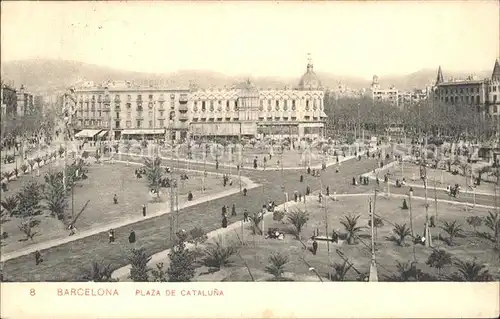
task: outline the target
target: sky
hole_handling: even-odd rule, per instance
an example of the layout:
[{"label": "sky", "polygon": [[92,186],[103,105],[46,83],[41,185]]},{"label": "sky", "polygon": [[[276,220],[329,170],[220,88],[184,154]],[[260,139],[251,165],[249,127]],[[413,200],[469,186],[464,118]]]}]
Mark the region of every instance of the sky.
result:
[{"label": "sky", "polygon": [[446,71],[476,71],[492,69],[495,59],[500,56],[500,23],[499,18],[500,6],[498,1],[462,1],[340,2],[195,2],[184,3],[176,2],[27,2],[1,1],[1,61],[41,58],[73,60],[125,70],[161,73],[198,69],[214,71],[230,75],[249,74],[256,76],[293,76],[304,73],[309,52],[316,71],[369,78],[373,75],[403,75],[426,68],[436,69],[439,64]]}]

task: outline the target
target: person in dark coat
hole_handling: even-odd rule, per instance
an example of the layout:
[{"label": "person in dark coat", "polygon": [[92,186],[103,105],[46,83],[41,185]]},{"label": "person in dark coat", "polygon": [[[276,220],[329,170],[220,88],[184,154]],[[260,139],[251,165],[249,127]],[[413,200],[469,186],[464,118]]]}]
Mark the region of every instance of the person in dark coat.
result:
[{"label": "person in dark coat", "polygon": [[298,200],[298,194],[296,193],[294,193],[294,201],[297,202]]},{"label": "person in dark coat", "polygon": [[338,243],[338,235],[335,230],[333,230],[332,235],[332,242],[334,243]]},{"label": "person in dark coat", "polygon": [[432,216],[430,218],[430,223],[429,227],[434,228],[432,227],[436,227],[435,224],[435,218],[436,217]]},{"label": "person in dark coat", "polygon": [[38,265],[43,262],[43,259],[40,252],[37,250],[35,253],[35,259],[36,265]]},{"label": "person in dark coat", "polygon": [[243,214],[244,219],[243,220],[244,222],[248,222],[249,220],[248,216],[248,212],[246,209]]},{"label": "person in dark coat", "polygon": [[143,205],[142,208],[142,213],[145,218],[146,215],[146,205]]},{"label": "person in dark coat", "polygon": [[303,182],[304,178],[303,175],[300,175],[300,182]]},{"label": "person in dark coat", "polygon": [[224,216],[222,219],[222,228],[227,228],[227,224],[228,222],[226,217]]},{"label": "person in dark coat", "polygon": [[257,159],[256,157],[253,161],[254,170],[255,169],[257,169]]},{"label": "person in dark coat", "polygon": [[113,229],[110,229],[108,233],[109,241],[109,243],[113,243],[115,240],[115,234]]},{"label": "person in dark coat", "polygon": [[219,162],[220,161],[216,160],[216,168],[218,171],[219,167]]},{"label": "person in dark coat", "polygon": [[247,194],[247,190],[245,187],[243,190],[243,195],[246,196]]},{"label": "person in dark coat", "polygon": [[330,190],[328,185],[326,188],[326,195],[329,196],[330,194]]},{"label": "person in dark coat", "polygon": [[189,191],[188,196],[188,201],[192,201],[193,199],[193,195],[191,191]]},{"label": "person in dark coat", "polygon": [[311,169],[309,166],[307,169],[307,174],[311,174]]},{"label": "person in dark coat", "polygon": [[356,185],[356,180],[354,176],[352,179],[352,185]]},{"label": "person in dark coat", "polygon": [[118,198],[116,194],[115,193],[113,198],[114,204],[118,204]]},{"label": "person in dark coat", "polygon": [[236,216],[237,215],[236,212],[235,204],[233,203],[231,212],[231,216]]},{"label": "person in dark coat", "polygon": [[303,201],[302,200],[302,195],[303,194],[299,193],[299,202]]},{"label": "person in dark coat", "polygon": [[309,195],[310,193],[310,188],[308,185],[306,188],[306,195]]},{"label": "person in dark coat", "polygon": [[314,240],[312,244],[312,251],[314,255],[316,255],[318,247],[318,244],[316,240]]},{"label": "person in dark coat", "polygon": [[131,244],[135,243],[136,239],[136,235],[134,231],[132,230],[129,235],[128,240],[129,238],[129,243]]},{"label": "person in dark coat", "polygon": [[223,205],[221,210],[222,212],[222,216],[225,217],[227,212],[227,210],[226,205]]}]

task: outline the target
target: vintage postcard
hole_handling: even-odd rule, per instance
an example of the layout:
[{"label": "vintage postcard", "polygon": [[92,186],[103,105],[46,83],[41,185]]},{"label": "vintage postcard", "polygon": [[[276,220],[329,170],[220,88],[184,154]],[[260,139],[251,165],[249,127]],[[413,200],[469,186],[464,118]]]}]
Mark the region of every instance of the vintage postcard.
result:
[{"label": "vintage postcard", "polygon": [[7,318],[414,318],[498,317],[500,313],[500,6],[498,1],[355,1],[287,2],[53,1],[1,1],[1,114],[0,317]]}]

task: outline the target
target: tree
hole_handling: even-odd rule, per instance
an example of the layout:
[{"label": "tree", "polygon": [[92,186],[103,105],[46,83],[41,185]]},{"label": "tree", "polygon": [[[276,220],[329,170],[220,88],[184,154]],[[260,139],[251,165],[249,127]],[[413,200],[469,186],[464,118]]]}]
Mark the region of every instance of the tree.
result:
[{"label": "tree", "polygon": [[446,221],[444,221],[442,226],[440,228],[446,232],[448,234],[449,238],[448,243],[450,246],[454,244],[452,240],[456,237],[462,236],[463,232],[461,225],[456,222],[458,221],[454,221],[450,223]]},{"label": "tree", "polygon": [[119,280],[112,279],[112,270],[110,264],[105,264],[101,261],[92,261],[90,268],[82,269],[81,280],[95,282],[115,282]]},{"label": "tree", "polygon": [[53,217],[56,217],[60,220],[64,220],[65,215],[65,211],[68,205],[66,194],[63,183],[62,178],[59,173],[50,173],[45,176],[47,183],[43,196],[44,202],[45,200],[44,208],[50,212]]},{"label": "tree", "polygon": [[263,230],[260,229],[260,224],[263,218],[263,216],[262,215],[258,213],[255,213],[251,215],[250,214],[249,218],[252,224],[252,232],[254,235],[258,233],[261,234],[263,233]]},{"label": "tree", "polygon": [[361,215],[352,216],[350,213],[348,216],[344,216],[344,219],[339,222],[344,226],[347,234],[347,242],[350,246],[351,245],[356,243],[356,238],[358,233],[362,231],[365,227],[361,226],[357,226],[358,220],[360,216]]},{"label": "tree", "polygon": [[5,178],[8,184],[8,181],[9,183],[11,177],[13,176],[12,172],[6,171],[2,173],[2,178]]},{"label": "tree", "polygon": [[349,264],[345,259],[343,263],[334,263],[331,265],[334,271],[334,272],[330,277],[332,281],[345,281],[348,271],[352,268],[352,264]]},{"label": "tree", "polygon": [[14,196],[8,196],[10,197],[5,197],[5,198],[2,202],[1,200],[1,205],[5,210],[10,217],[11,217],[16,214],[16,208],[18,207],[18,203],[19,203],[18,197]]},{"label": "tree", "polygon": [[411,230],[407,227],[406,223],[402,225],[398,224],[394,224],[393,233],[395,234],[389,239],[394,241],[400,246],[405,246],[405,239],[406,237],[411,235]]},{"label": "tree", "polygon": [[466,220],[469,226],[471,226],[476,232],[476,228],[481,226],[483,222],[482,218],[478,216],[469,216]]},{"label": "tree", "polygon": [[265,271],[268,273],[273,275],[275,280],[278,280],[282,278],[284,273],[285,267],[285,266],[289,261],[289,260],[288,256],[286,256],[280,253],[274,253],[268,258],[270,265],[266,266]]},{"label": "tree", "polygon": [[22,217],[26,217],[35,216],[41,214],[40,204],[39,203],[42,198],[42,194],[43,188],[34,180],[30,180],[27,184],[23,185],[22,189],[17,195],[19,203],[16,212],[18,214]]},{"label": "tree", "polygon": [[457,267],[458,273],[453,274],[450,279],[460,281],[474,282],[478,282],[491,281],[492,277],[489,272],[485,265],[480,264],[475,261],[477,260],[462,261],[457,259],[453,264]]},{"label": "tree", "polygon": [[433,251],[426,262],[427,265],[429,266],[437,269],[437,274],[439,279],[441,269],[442,269],[446,266],[451,264],[452,262],[451,255],[447,252],[445,250],[439,249],[441,250],[433,250]]},{"label": "tree", "polygon": [[144,248],[137,249],[132,249],[132,253],[129,258],[129,262],[131,266],[129,278],[136,282],[148,282],[148,274],[149,270],[148,264],[151,259],[151,257],[147,255]]},{"label": "tree", "polygon": [[186,242],[188,235],[183,231],[181,231],[176,234],[177,236],[177,240],[175,244],[170,251],[168,255],[170,259],[170,264],[167,270],[168,277],[170,282],[187,282],[191,281],[195,274],[195,259],[196,257],[194,253],[186,248]]},{"label": "tree", "polygon": [[25,235],[26,236],[26,240],[33,240],[33,238],[38,232],[33,231],[33,228],[37,226],[40,222],[31,218],[27,218],[23,220],[22,220],[20,224],[18,227]]},{"label": "tree", "polygon": [[164,269],[164,264],[160,262],[156,264],[156,269],[152,269],[151,272],[151,274],[153,278],[153,282],[167,282],[167,273]]},{"label": "tree", "polygon": [[288,220],[292,225],[294,227],[293,232],[297,239],[300,239],[300,235],[303,228],[309,219],[309,214],[306,212],[301,210],[297,210],[288,214],[287,218]]},{"label": "tree", "polygon": [[230,265],[230,257],[237,253],[237,249],[234,245],[230,244],[228,246],[224,246],[222,241],[222,237],[219,236],[217,240],[213,243],[208,246],[205,250],[205,257],[203,261],[204,265],[208,267],[215,268],[219,271],[222,267]]},{"label": "tree", "polygon": [[493,213],[489,211],[488,212],[488,216],[485,217],[484,222],[485,226],[486,226],[493,232],[492,236],[495,240],[499,237],[500,233],[500,216],[498,212]]},{"label": "tree", "polygon": [[[374,217],[374,222],[375,234],[375,238],[379,237],[378,236],[378,228],[380,228],[384,226],[384,224],[382,219],[378,217]],[[371,227],[371,218],[368,222],[368,226]]]},{"label": "tree", "polygon": [[158,200],[160,195],[159,190],[161,181],[163,177],[163,171],[161,167],[161,159],[160,157],[156,157],[153,159],[146,157],[144,160],[146,172],[146,175],[149,183],[149,187],[154,187],[154,188],[156,192]]}]

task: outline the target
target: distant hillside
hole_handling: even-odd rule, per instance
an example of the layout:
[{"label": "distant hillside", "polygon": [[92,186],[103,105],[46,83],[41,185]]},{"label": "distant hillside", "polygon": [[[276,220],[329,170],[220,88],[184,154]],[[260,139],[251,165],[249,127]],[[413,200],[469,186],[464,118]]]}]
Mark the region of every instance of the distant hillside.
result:
[{"label": "distant hillside", "polygon": [[[187,86],[192,82],[203,88],[216,88],[229,87],[248,78],[259,88],[280,88],[297,85],[301,75],[292,78],[278,77],[228,76],[217,72],[201,70],[185,70],[168,74],[145,73],[121,70],[74,61],[44,59],[40,60],[30,60],[14,61],[2,63],[1,68],[2,79],[12,81],[18,86],[24,83],[31,92],[50,92],[60,90],[80,80],[99,82],[109,80],[128,80],[132,81],[149,80],[165,80],[176,86]],[[423,70],[404,76],[380,76],[380,83],[382,87],[394,85],[401,90],[406,90],[414,88],[423,88],[434,81],[436,76],[436,70]],[[371,81],[357,77],[318,72],[317,73],[325,87],[335,88],[340,82],[354,89],[368,88]],[[481,77],[486,77],[490,76],[491,71],[484,71],[475,74]],[[464,76],[468,73],[456,74],[449,74],[444,70],[445,79],[451,76]]]}]

